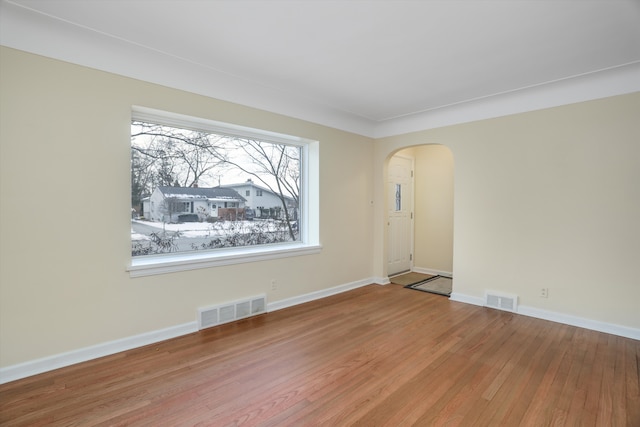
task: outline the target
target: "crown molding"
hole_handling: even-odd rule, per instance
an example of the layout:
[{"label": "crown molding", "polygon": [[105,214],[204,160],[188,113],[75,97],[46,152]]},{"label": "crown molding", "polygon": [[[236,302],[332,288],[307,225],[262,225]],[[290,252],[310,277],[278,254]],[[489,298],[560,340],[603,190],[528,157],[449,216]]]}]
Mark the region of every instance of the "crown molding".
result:
[{"label": "crown molding", "polygon": [[549,108],[597,99],[626,94],[640,91],[640,61],[617,67],[507,92],[396,118],[377,123],[372,133],[374,138],[380,138],[436,128]]},{"label": "crown molding", "polygon": [[300,119],[371,137],[372,124],[370,120],[325,105],[321,105],[297,94],[285,92],[222,72],[207,66],[145,47],[60,20],[16,5],[3,0],[0,4],[0,45],[83,66],[222,100]]},{"label": "crown molding", "polygon": [[174,56],[101,33],[2,0],[0,4],[0,45],[87,67],[263,110],[373,138],[379,138],[530,111],[640,91],[640,62],[486,97],[376,122],[348,112],[315,102],[296,93],[290,93],[237,77],[186,59]]}]

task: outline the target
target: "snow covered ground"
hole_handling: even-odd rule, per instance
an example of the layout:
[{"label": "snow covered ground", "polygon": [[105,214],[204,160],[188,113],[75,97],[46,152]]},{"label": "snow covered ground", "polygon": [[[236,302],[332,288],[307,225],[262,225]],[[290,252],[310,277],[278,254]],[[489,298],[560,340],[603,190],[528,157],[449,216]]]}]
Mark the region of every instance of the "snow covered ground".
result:
[{"label": "snow covered ground", "polygon": [[[181,237],[186,238],[205,238],[224,235],[232,231],[245,230],[250,231],[250,228],[258,224],[267,225],[265,221],[227,221],[214,223],[200,222],[192,222],[176,224],[165,224],[159,222],[132,220],[131,239],[134,241],[149,240],[149,234],[153,231],[158,232],[164,229],[168,232],[181,232]],[[268,225],[269,231],[275,231],[277,228],[277,223],[269,220]],[[146,233],[141,230],[149,230]]]}]

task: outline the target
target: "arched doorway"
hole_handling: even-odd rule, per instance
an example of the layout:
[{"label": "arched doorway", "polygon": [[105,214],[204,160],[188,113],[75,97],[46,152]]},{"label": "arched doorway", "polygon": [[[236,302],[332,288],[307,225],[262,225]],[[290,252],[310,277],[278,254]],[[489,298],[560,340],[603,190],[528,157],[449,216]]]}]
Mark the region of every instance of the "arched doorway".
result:
[{"label": "arched doorway", "polygon": [[[386,182],[387,239],[387,276],[397,273],[399,245],[408,245],[410,256],[410,269],[418,272],[451,276],[453,272],[453,154],[448,147],[437,144],[428,144],[399,150],[389,157]],[[411,225],[410,237],[393,230],[391,218],[394,209],[398,208],[393,184],[393,180],[398,174],[397,159],[409,159],[412,166]]]}]

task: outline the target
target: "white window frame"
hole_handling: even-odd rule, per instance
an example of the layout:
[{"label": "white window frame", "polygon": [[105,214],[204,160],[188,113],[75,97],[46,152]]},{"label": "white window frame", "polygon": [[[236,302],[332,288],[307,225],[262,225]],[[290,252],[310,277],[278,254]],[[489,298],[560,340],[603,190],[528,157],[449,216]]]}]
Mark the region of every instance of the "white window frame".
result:
[{"label": "white window frame", "polygon": [[135,277],[169,273],[227,265],[314,254],[320,253],[322,248],[319,241],[319,141],[195,117],[138,106],[132,106],[132,120],[155,123],[187,129],[197,130],[237,137],[253,138],[264,141],[297,146],[301,148],[300,241],[268,245],[262,245],[203,251],[172,253],[138,257],[131,256],[127,269],[131,277]]}]

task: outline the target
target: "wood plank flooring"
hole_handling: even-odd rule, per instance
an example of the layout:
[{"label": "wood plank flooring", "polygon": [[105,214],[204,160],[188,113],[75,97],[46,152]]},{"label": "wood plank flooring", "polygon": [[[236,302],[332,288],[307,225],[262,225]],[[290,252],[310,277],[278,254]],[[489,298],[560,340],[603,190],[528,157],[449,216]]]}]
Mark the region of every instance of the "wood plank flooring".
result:
[{"label": "wood plank flooring", "polygon": [[5,426],[372,426],[640,426],[640,341],[629,339],[451,301],[444,297],[391,285],[371,285],[342,294],[126,352],[46,373],[0,386],[0,425]]}]

